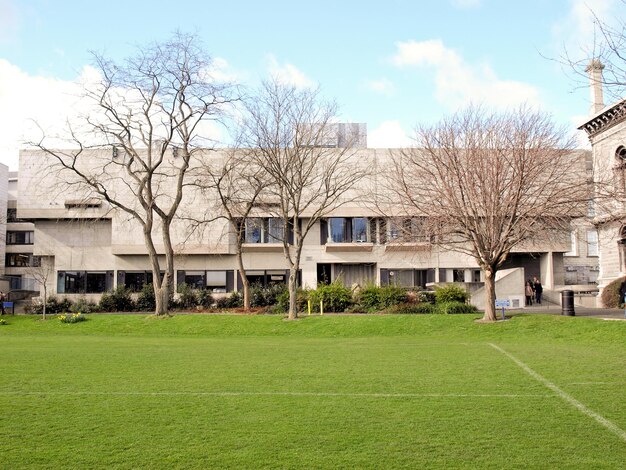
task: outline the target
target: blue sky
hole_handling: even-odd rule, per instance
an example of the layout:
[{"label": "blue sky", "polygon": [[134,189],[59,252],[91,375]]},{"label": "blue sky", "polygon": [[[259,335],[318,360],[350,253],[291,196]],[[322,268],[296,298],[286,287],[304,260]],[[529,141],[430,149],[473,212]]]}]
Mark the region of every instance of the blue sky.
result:
[{"label": "blue sky", "polygon": [[469,0],[411,1],[407,0],[367,1],[213,1],[125,1],[89,2],[38,0],[0,0],[0,130],[0,160],[17,170],[17,150],[28,126],[19,124],[31,117],[43,124],[63,121],[71,106],[66,103],[71,83],[89,72],[90,50],[98,50],[117,60],[132,53],[134,45],[168,38],[175,29],[197,33],[215,59],[220,72],[244,85],[253,86],[272,73],[300,86],[320,86],[326,96],[338,100],[343,121],[367,122],[370,146],[403,146],[415,123],[430,123],[472,101],[499,108],[526,102],[550,112],[558,122],[573,128],[589,111],[589,93],[566,69],[544,57],[558,57],[565,48],[575,54],[592,41],[591,8],[604,19],[623,14],[619,0]]}]

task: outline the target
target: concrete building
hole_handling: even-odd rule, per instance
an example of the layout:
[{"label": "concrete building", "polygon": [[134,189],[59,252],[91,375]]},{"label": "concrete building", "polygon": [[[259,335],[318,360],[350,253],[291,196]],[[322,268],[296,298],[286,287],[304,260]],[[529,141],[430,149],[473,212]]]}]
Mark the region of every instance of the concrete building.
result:
[{"label": "concrete building", "polygon": [[[54,267],[55,277],[48,282],[48,292],[57,295],[96,297],[120,284],[138,290],[153,277],[140,227],[125,213],[109,206],[106,202],[79,191],[59,173],[51,171],[51,160],[42,151],[21,151],[19,178],[10,192],[9,205],[16,208],[15,219],[8,225],[16,242],[29,242],[11,247],[11,251],[26,257],[31,265],[37,262]],[[473,293],[473,302],[483,307],[483,276],[474,259],[458,253],[437,249],[426,241],[406,243],[401,236],[412,223],[410,219],[383,216],[362,198],[343,206],[319,222],[306,238],[302,255],[301,284],[313,288],[320,282],[340,279],[347,285],[371,283],[395,284],[407,287],[424,287],[428,284],[450,282],[461,283]],[[215,293],[226,293],[240,288],[235,251],[235,240],[225,220],[213,221],[203,231],[191,232],[189,223],[178,220],[174,227],[176,281],[211,290]],[[511,254],[498,279],[497,292],[499,298],[508,298],[513,306],[524,306],[524,278],[541,277],[547,295],[564,287],[563,254],[571,249],[568,234],[561,238],[537,244],[530,241]],[[259,206],[245,223],[244,266],[252,283],[285,283],[289,274],[280,243],[276,238],[281,222],[265,207]],[[368,149],[361,137],[351,158],[354,165],[373,169],[372,176],[363,182],[358,190],[363,194],[375,194],[379,169],[387,166],[392,149]],[[190,190],[185,195],[180,215],[199,218],[208,205],[199,192]],[[86,165],[101,165],[112,158],[111,150],[85,151]],[[25,266],[7,267],[15,276],[24,276]],[[360,124],[347,131],[359,135],[365,134]],[[124,191],[121,178],[116,190]]]},{"label": "concrete building", "polygon": [[621,100],[608,106],[604,106],[602,83],[602,74],[603,66],[598,60],[592,60],[586,70],[589,74],[592,104],[590,118],[578,128],[586,132],[592,147],[594,178],[598,183],[596,187],[597,197],[593,223],[597,231],[587,232],[592,234],[591,244],[597,244],[598,262],[598,276],[597,281],[600,291],[613,280],[626,275],[626,100]]}]

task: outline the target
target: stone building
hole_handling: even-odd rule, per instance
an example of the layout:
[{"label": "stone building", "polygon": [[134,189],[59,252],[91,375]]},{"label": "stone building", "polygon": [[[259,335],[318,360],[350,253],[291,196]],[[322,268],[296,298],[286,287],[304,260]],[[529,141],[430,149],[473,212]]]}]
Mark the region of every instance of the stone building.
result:
[{"label": "stone building", "polygon": [[590,86],[592,102],[591,117],[578,128],[586,132],[592,147],[594,178],[596,182],[596,205],[593,223],[597,229],[597,239],[599,262],[598,286],[601,291],[608,283],[626,274],[626,99],[606,106],[603,101],[602,76],[603,65],[598,60],[592,60],[587,69],[590,76]]}]

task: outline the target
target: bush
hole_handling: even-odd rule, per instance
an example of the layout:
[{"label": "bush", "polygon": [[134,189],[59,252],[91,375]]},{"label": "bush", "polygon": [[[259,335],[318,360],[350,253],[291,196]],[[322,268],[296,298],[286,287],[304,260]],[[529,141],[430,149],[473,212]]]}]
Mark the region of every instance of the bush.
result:
[{"label": "bush", "polygon": [[67,311],[74,313],[94,313],[98,311],[98,305],[93,302],[89,301],[84,297],[80,297],[69,307]]},{"label": "bush", "polygon": [[[308,312],[308,302],[311,291],[308,289],[304,289],[298,288],[296,292],[296,307],[299,312]],[[289,290],[285,288],[277,297],[275,308],[272,310],[276,313],[287,313],[289,310]],[[319,302],[316,309],[312,306],[312,311],[319,312]]]},{"label": "bush", "polygon": [[334,283],[319,286],[316,290],[310,291],[309,297],[313,305],[312,306],[315,311],[319,311],[319,307],[320,301],[323,301],[324,311],[329,312],[343,312],[350,307],[353,303],[351,290],[336,280]]},{"label": "bush", "polygon": [[478,312],[477,308],[473,305],[460,302],[445,302],[436,304],[436,313],[445,314],[472,314]]},{"label": "bush", "polygon": [[179,298],[177,303],[179,308],[188,309],[193,308],[199,304],[197,292],[190,286],[185,283],[181,283],[178,287]]},{"label": "bush", "polygon": [[0,325],[8,325],[8,323],[4,318],[0,318]]},{"label": "bush", "polygon": [[88,320],[85,316],[80,313],[74,313],[72,314],[62,314],[58,316],[59,320],[63,323],[69,323],[69,324],[81,322]]},{"label": "bush", "polygon": [[221,298],[216,301],[216,307],[222,309],[235,308],[239,308],[243,307],[243,299],[241,293],[237,292],[232,292],[228,297]]},{"label": "bush", "polygon": [[601,296],[601,301],[605,308],[619,308],[623,303],[623,299],[620,299],[620,290],[622,282],[626,281],[626,277],[622,277],[615,280],[608,284],[603,290]]},{"label": "bush", "polygon": [[436,312],[436,308],[433,304],[429,303],[402,303],[392,306],[387,309],[386,313],[395,314],[432,314]]},{"label": "bush", "polygon": [[131,296],[130,290],[120,285],[113,291],[109,293],[104,293],[101,298],[98,307],[101,312],[127,312],[136,310],[136,306]]},{"label": "bush", "polygon": [[379,287],[375,285],[368,285],[358,293],[358,303],[362,310],[368,312],[378,311],[407,301],[407,296],[406,292],[403,288],[395,286],[389,286]]},{"label": "bush", "polygon": [[[71,310],[73,304],[69,299],[65,298],[59,300],[54,296],[48,296],[46,303],[46,314],[57,314],[67,312]],[[28,312],[38,315],[43,315],[43,302],[36,302],[31,305]]]},{"label": "bush", "polygon": [[213,305],[215,301],[211,292],[211,291],[205,289],[198,292],[198,301],[199,305],[205,308],[211,308]]},{"label": "bush", "polygon": [[137,310],[142,311],[154,311],[156,308],[156,303],[153,284],[144,284],[140,292],[136,302],[136,306]]},{"label": "bush", "polygon": [[458,286],[451,284],[440,287],[436,287],[435,293],[435,297],[436,303],[440,303],[457,302],[464,303],[469,300],[469,296],[468,292],[464,289]]}]

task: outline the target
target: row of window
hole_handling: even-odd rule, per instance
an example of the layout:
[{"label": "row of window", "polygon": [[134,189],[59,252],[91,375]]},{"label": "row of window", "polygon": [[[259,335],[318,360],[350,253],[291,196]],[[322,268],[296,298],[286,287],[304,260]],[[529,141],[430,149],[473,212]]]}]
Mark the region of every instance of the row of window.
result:
[{"label": "row of window", "polygon": [[34,242],[34,231],[7,231],[6,236],[6,245],[32,245]]},{"label": "row of window", "polygon": [[[320,243],[361,243],[374,242],[378,239],[379,243],[383,244],[388,242],[427,242],[430,238],[425,232],[423,218],[412,218],[384,219],[361,217],[331,217],[320,220]],[[281,243],[286,234],[291,244],[293,237],[293,232],[291,228],[285,230],[284,220],[280,218],[268,217],[264,218],[249,218],[244,221],[243,239],[244,243]]]},{"label": "row of window", "polygon": [[[86,294],[107,292],[113,289],[114,271],[57,271],[57,292],[69,294]],[[237,289],[241,291],[242,281],[240,275],[235,281],[235,270],[177,270],[177,285],[186,284],[195,289],[212,291],[214,293],[225,293],[234,291],[236,281]],[[336,264],[332,270],[330,265],[318,264],[318,282],[329,282],[333,279],[341,279],[347,286],[356,283],[363,285],[375,281],[375,265],[370,262],[360,264]],[[408,288],[425,288],[428,283],[435,282],[436,269],[432,268],[428,269],[390,269],[384,268],[379,270],[380,276],[380,285],[385,286],[392,285]],[[278,270],[247,270],[246,274],[251,285],[269,286],[275,284],[286,284],[289,276],[289,270],[280,269]],[[122,285],[134,292],[140,291],[144,285],[152,283],[153,277],[150,271],[121,271],[117,271],[117,285]],[[440,282],[480,282],[480,269],[445,269],[441,268],[438,273]],[[298,284],[301,284],[301,273],[298,273]]]}]

